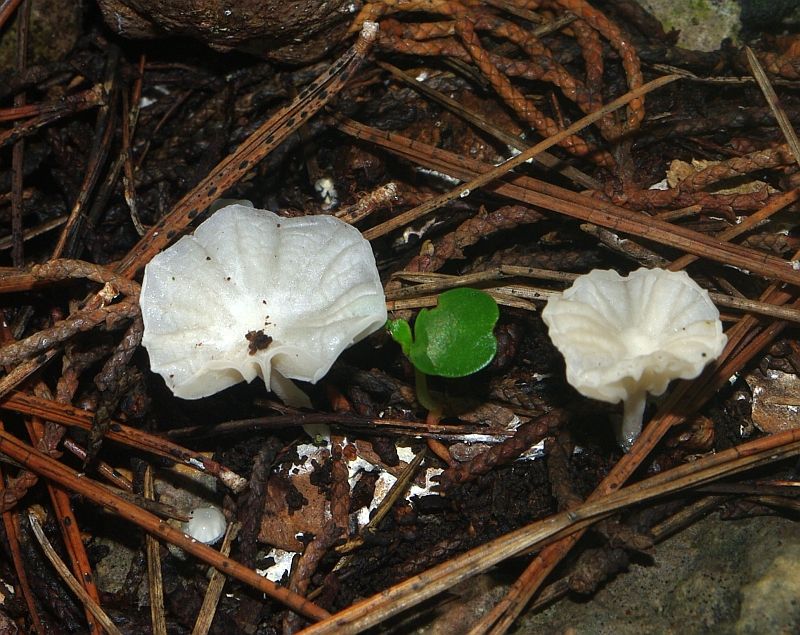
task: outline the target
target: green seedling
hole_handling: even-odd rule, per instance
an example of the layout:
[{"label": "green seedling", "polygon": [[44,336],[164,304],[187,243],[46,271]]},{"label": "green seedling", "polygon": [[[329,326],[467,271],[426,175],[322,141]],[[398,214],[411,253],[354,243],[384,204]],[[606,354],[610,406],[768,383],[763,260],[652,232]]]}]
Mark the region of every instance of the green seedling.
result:
[{"label": "green seedling", "polygon": [[490,363],[497,351],[497,341],[492,331],[499,317],[499,309],[494,299],[483,291],[467,288],[456,288],[443,293],[439,296],[438,307],[431,309],[422,309],[415,320],[413,330],[407,321],[402,319],[387,321],[387,330],[400,345],[404,353],[415,367],[417,393],[420,403],[430,411],[438,411],[442,409],[428,392],[426,375],[431,375],[454,378],[470,375],[482,369]]}]

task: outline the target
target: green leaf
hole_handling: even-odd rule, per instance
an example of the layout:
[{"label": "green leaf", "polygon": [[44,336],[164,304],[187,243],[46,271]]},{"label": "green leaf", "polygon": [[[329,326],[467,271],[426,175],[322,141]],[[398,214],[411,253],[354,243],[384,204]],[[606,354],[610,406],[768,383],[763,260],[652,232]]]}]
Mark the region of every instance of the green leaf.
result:
[{"label": "green leaf", "polygon": [[[414,325],[414,338],[406,354],[417,369],[426,374],[454,378],[472,374],[488,365],[496,353],[497,343],[493,329],[499,317],[499,309],[493,298],[484,292],[468,288],[457,288],[440,294],[437,308],[429,310],[423,309],[418,315]],[[393,334],[397,342],[403,343]]]},{"label": "green leaf", "polygon": [[412,343],[412,333],[409,323],[403,319],[398,319],[396,320],[387,320],[386,325],[386,329],[394,340],[400,345],[403,352],[407,357],[409,356]]}]

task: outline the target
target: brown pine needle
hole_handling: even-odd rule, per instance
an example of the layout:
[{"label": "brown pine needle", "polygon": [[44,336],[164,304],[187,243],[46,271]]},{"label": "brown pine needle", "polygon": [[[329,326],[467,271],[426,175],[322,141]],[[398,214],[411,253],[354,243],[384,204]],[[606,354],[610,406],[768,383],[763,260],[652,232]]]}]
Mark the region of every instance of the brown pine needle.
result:
[{"label": "brown pine needle", "polygon": [[[180,461],[190,467],[214,476],[235,493],[241,492],[248,485],[246,480],[226,467],[200,453],[182,447],[168,440],[122,424],[112,422],[111,428],[104,437],[110,441],[138,448],[175,461]],[[25,393],[15,392],[0,398],[0,407],[24,414],[35,415],[62,425],[90,430],[94,413],[53,401],[39,398]]]},{"label": "brown pine needle", "polygon": [[[359,535],[349,540],[335,549],[337,553],[347,554],[364,544],[363,533],[376,531],[382,520],[391,509],[400,496],[406,493],[408,487],[426,456],[427,451],[423,448],[406,467],[401,476],[397,479],[381,502],[378,506],[375,513]],[[341,563],[336,568],[341,568]]]},{"label": "brown pine needle", "polygon": [[[37,635],[43,635],[47,633],[41,621],[25,567],[25,562],[20,548],[19,537],[19,516],[17,508],[1,512],[3,521],[7,542],[16,574],[20,591],[28,610],[31,623]],[[5,478],[2,470],[0,470],[0,498],[5,493]]]},{"label": "brown pine needle", "polygon": [[[800,192],[796,187],[776,197],[758,211],[748,216],[741,222],[717,234],[716,238],[720,240],[729,241],[755,227],[800,198]],[[684,268],[699,259],[695,255],[687,254],[672,262],[665,268],[676,271]]]},{"label": "brown pine needle", "polygon": [[47,558],[67,585],[99,623],[110,635],[123,635],[120,631],[97,603],[90,597],[60,558],[46,537],[38,519],[33,512],[29,512],[28,517],[33,532]]},{"label": "brown pine needle", "polygon": [[35,358],[21,363],[16,366],[9,372],[0,379],[0,399],[13,390],[34,373],[53,359],[59,351],[56,347],[45,352]]},{"label": "brown pine needle", "polygon": [[78,473],[0,429],[0,452],[38,476],[52,480],[66,489],[79,494],[140,527],[149,533],[176,546],[191,555],[282,603],[294,611],[314,620],[321,620],[328,616],[328,612],[301,596],[286,589],[259,575],[254,571],[231,559],[224,556],[214,549],[192,539],[181,531],[170,526],[159,518],[120,498],[106,488],[87,477]]},{"label": "brown pine needle", "polygon": [[[205,595],[191,635],[206,635],[210,629],[214,617],[216,613],[216,608],[227,578],[214,568]],[[224,538],[219,552],[225,556],[229,555],[232,544],[239,532],[241,526],[238,522],[233,522],[228,524]]]},{"label": "brown pine needle", "polygon": [[754,77],[764,95],[766,100],[776,119],[779,126],[791,149],[798,164],[800,164],[800,142],[784,110],[780,105],[780,101],[763,68],[751,48],[745,45],[745,51]]},{"label": "brown pine needle", "polygon": [[629,92],[592,113],[585,116],[575,123],[557,134],[525,150],[518,155],[504,162],[499,166],[476,176],[461,186],[434,198],[383,223],[364,232],[364,236],[369,240],[382,236],[419,218],[458,198],[468,196],[471,192],[484,186],[497,179],[556,144],[600,119],[608,113],[613,112],[653,90],[664,86],[678,79],[674,74],[657,79]]},{"label": "brown pine needle", "polygon": [[[167,635],[166,618],[164,604],[164,596],[160,554],[160,542],[153,536],[147,533],[146,540],[146,547],[149,595],[152,630],[154,635]],[[143,495],[150,500],[155,500],[154,478],[152,466],[146,465],[143,481]]]},{"label": "brown pine needle", "polygon": [[[400,80],[411,86],[434,101],[447,108],[475,126],[511,147],[519,151],[527,150],[531,146],[521,139],[498,128],[485,119],[480,113],[473,112],[466,108],[458,101],[432,88],[398,68],[388,63],[380,61],[376,63]],[[573,166],[564,166],[562,161],[553,155],[543,151],[533,159],[549,169],[555,169],[578,185],[586,189],[601,189],[598,181]]]},{"label": "brown pine needle", "polygon": [[[777,257],[731,243],[618,206],[600,199],[590,197],[523,175],[512,174],[491,184],[490,189],[500,195],[525,204],[539,207],[619,232],[633,235],[692,254],[744,269],[765,277],[800,285],[800,270],[794,270],[792,263]],[[496,169],[468,157],[455,154],[397,134],[378,130],[340,117],[336,126],[342,131],[356,138],[369,141],[415,163],[466,181],[478,174],[491,174]],[[386,223],[373,229],[386,228]]]},{"label": "brown pine needle", "polygon": [[[47,487],[55,513],[58,519],[64,545],[70,560],[76,578],[88,597],[99,606],[100,602],[98,590],[94,581],[94,575],[85,548],[81,539],[80,528],[73,512],[68,494],[63,490],[49,483]],[[98,635],[102,632],[91,611],[86,606],[86,617],[90,633]],[[32,438],[35,443],[39,438]]]},{"label": "brown pine needle", "polygon": [[22,0],[5,0],[0,6],[0,30],[6,22],[15,11],[20,4],[21,4]]},{"label": "brown pine needle", "polygon": [[[418,281],[422,283],[387,293],[388,306],[394,311],[402,307],[394,301],[409,298],[424,299],[427,307],[429,295],[453,288],[468,286],[479,286],[491,295],[498,294],[502,297],[507,295],[537,301],[545,301],[560,292],[549,289],[528,286],[514,285],[498,287],[484,285],[489,282],[505,278],[520,277],[540,278],[570,283],[577,278],[578,274],[540,270],[525,267],[503,266],[495,269],[459,276],[434,273],[398,272],[393,275],[413,281]],[[800,310],[790,307],[776,305],[766,302],[737,297],[717,292],[709,292],[711,299],[718,306],[800,323]],[[402,308],[409,308],[411,304],[404,304]]]},{"label": "brown pine needle", "polygon": [[164,248],[204,210],[273,150],[290,134],[306,123],[308,119],[328,102],[344,85],[365,58],[378,34],[377,23],[366,23],[356,43],[313,82],[299,93],[297,98],[274,114],[242,143],[235,151],[220,162],[157,223],[153,226],[118,264],[116,271],[127,277],[133,277],[156,254]]},{"label": "brown pine needle", "polygon": [[[590,498],[594,499],[619,489],[631,476],[668,430],[682,421],[699,403],[703,403],[733,375],[778,335],[786,323],[779,321],[774,322],[748,341],[748,337],[755,329],[757,322],[752,316],[746,315],[727,331],[728,344],[716,366],[708,370],[693,382],[680,382],[666,400],[637,440],[630,452],[622,458],[600,484]],[[534,558],[503,599],[485,616],[471,633],[490,633],[497,635],[505,633],[549,574],[575,545],[582,534],[580,530],[546,547]],[[779,304],[786,302],[792,297],[773,283],[761,296],[761,300]],[[795,302],[794,307],[800,309],[800,302]]]},{"label": "brown pine needle", "polygon": [[696,486],[800,453],[800,428],[772,435],[701,459],[693,463],[683,465],[561,513],[531,524],[469,551],[360,602],[304,630],[303,635],[321,635],[326,634],[347,635],[360,632],[420,603],[462,581],[487,570],[506,559],[578,531],[626,506],[639,503]]}]

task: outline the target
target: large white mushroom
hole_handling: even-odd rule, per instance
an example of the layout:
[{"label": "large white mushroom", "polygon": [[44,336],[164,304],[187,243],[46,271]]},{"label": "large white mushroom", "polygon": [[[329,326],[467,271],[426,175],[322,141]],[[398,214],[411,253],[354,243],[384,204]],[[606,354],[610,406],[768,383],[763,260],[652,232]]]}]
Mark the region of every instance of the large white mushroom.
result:
[{"label": "large white mushroom", "polygon": [[577,278],[571,287],[549,301],[542,314],[552,341],[565,358],[568,382],[584,396],[611,403],[624,402],[624,412],[618,437],[624,448],[629,449],[641,430],[647,394],[662,395],[673,378],[691,379],[697,377],[705,366],[720,355],[727,341],[723,333],[718,311],[706,291],[699,287],[686,273],[642,268],[623,278],[612,270],[596,270]]},{"label": "large white mushroom", "polygon": [[307,397],[289,380],[293,379],[315,382],[324,376],[343,350],[382,326],[386,320],[385,298],[370,245],[355,228],[331,216],[280,217],[271,212],[235,203],[216,212],[193,232],[153,258],[145,270],[140,300],[144,324],[143,344],[147,348],[152,370],[162,375],[174,395],[187,399],[203,398],[242,381],[252,381],[257,375],[280,397],[293,405],[307,405]]}]

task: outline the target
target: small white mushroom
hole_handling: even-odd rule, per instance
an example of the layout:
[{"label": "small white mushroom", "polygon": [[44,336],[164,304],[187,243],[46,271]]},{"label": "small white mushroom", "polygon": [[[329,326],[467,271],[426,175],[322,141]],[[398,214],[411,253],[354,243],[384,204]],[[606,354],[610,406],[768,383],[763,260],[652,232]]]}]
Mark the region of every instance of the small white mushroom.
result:
[{"label": "small white mushroom", "polygon": [[611,403],[624,402],[624,412],[618,436],[621,445],[628,450],[641,430],[647,392],[657,396],[664,393],[669,382],[674,378],[692,379],[698,376],[705,365],[720,355],[727,341],[723,333],[718,311],[706,291],[699,287],[686,273],[642,268],[624,277],[611,270],[595,270],[576,279],[572,287],[550,300],[542,313],[552,341],[565,358],[568,382],[584,396]]},{"label": "small white mushroom", "polygon": [[145,270],[140,299],[144,326],[143,345],[147,348],[152,370],[162,375],[174,395],[187,399],[201,398],[258,376],[283,400],[293,405],[308,405],[308,398],[289,380],[294,379],[315,382],[322,378],[344,349],[381,327],[386,321],[385,299],[371,247],[357,229],[331,216],[280,217],[271,212],[235,203],[216,212],[195,231],[153,258]]},{"label": "small white mushroom", "polygon": [[224,515],[218,508],[209,506],[196,508],[191,511],[189,521],[183,524],[183,532],[198,542],[210,545],[215,543],[224,536],[227,526],[227,522]]}]

